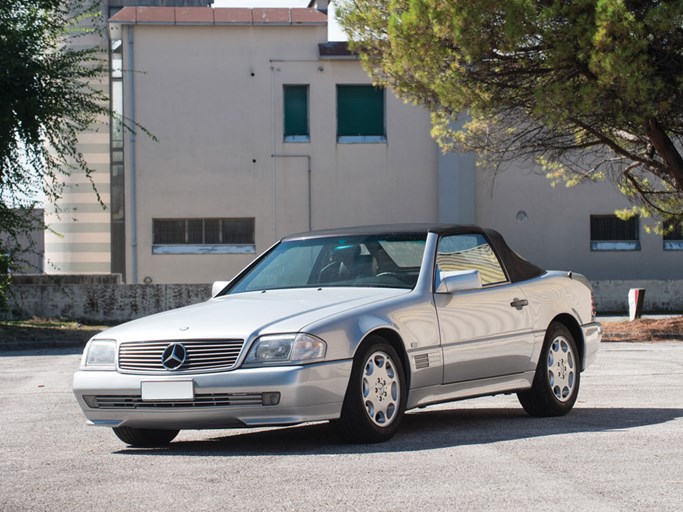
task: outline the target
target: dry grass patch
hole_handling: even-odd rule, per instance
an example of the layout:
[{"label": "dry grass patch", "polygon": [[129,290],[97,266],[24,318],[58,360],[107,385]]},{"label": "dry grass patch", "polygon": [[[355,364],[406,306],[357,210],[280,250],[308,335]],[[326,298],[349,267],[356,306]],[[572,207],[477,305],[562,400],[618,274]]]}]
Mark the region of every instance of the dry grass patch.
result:
[{"label": "dry grass patch", "polygon": [[[104,325],[84,325],[76,322],[36,319],[24,321],[0,321],[0,342],[41,341],[80,341],[84,343],[94,335],[108,327]],[[640,319],[635,321],[607,322],[602,323],[604,333],[603,342],[635,342],[640,341],[655,342],[660,341],[683,340],[683,315],[669,318],[653,319]]]},{"label": "dry grass patch", "polygon": [[676,316],[671,318],[649,319],[640,319],[633,321],[609,322],[603,322],[603,341],[609,342],[613,341],[624,342],[630,342],[645,341],[652,342],[678,340],[683,340],[683,316]]},{"label": "dry grass patch", "polygon": [[53,320],[35,319],[23,321],[4,321],[0,322],[0,344],[3,342],[15,342],[28,341],[32,342],[41,341],[81,341],[84,343],[95,334],[107,328],[106,326],[96,325],[85,325],[75,322]]}]

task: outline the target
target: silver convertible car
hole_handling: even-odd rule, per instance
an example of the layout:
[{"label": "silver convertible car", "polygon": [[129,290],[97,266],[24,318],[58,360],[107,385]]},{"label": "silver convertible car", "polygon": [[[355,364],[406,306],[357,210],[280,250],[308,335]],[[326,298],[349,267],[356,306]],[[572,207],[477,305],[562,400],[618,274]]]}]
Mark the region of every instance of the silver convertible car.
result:
[{"label": "silver convertible car", "polygon": [[215,282],[213,296],[207,302],[147,317],[106,330],[89,340],[72,388],[90,424],[111,427],[120,439],[133,447],[168,444],[180,430],[285,425],[329,419],[344,439],[354,442],[384,442],[396,433],[406,410],[431,404],[502,393],[516,393],[523,408],[532,416],[558,416],[570,412],[578,396],[581,372],[595,359],[603,331],[594,318],[591,284],[579,273],[542,270],[513,252],[496,231],[473,226],[443,225],[398,225],[329,230],[287,237],[278,242],[229,282]]}]

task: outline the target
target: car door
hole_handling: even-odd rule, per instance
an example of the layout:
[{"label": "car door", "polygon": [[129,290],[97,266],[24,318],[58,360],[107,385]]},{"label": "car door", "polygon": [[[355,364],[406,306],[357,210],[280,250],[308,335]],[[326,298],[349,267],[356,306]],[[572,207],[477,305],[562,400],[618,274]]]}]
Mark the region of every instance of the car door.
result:
[{"label": "car door", "polygon": [[532,323],[528,301],[520,287],[509,281],[497,257],[484,235],[477,233],[443,236],[439,241],[436,260],[438,272],[478,270],[483,284],[481,288],[450,293],[435,293],[434,299],[437,312],[444,360],[443,383],[453,383],[516,374],[528,369],[533,348]]}]

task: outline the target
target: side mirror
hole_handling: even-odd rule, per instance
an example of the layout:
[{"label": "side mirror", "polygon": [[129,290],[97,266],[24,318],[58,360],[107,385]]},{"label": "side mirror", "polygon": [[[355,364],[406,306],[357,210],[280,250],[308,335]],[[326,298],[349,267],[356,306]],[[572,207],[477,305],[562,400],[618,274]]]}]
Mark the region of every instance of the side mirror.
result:
[{"label": "side mirror", "polygon": [[471,270],[440,272],[439,277],[440,280],[436,292],[439,293],[443,293],[452,294],[458,291],[463,291],[481,289],[482,285],[479,270]]},{"label": "side mirror", "polygon": [[212,297],[213,298],[227,286],[230,282],[231,281],[215,281],[212,286],[211,298]]}]

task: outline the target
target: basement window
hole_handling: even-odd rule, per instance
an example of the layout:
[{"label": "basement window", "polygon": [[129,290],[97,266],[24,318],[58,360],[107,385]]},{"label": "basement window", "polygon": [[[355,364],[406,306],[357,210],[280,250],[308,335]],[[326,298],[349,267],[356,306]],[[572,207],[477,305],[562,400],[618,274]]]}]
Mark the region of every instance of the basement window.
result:
[{"label": "basement window", "polygon": [[637,216],[624,221],[620,219],[615,215],[590,215],[591,251],[640,251],[639,230],[639,220]]},{"label": "basement window", "polygon": [[663,236],[663,249],[666,251],[679,251],[683,250],[683,223],[679,222],[667,222],[665,225],[666,232]]},{"label": "basement window", "polygon": [[187,219],[153,219],[153,239],[152,254],[255,254],[255,218],[189,218]]}]

